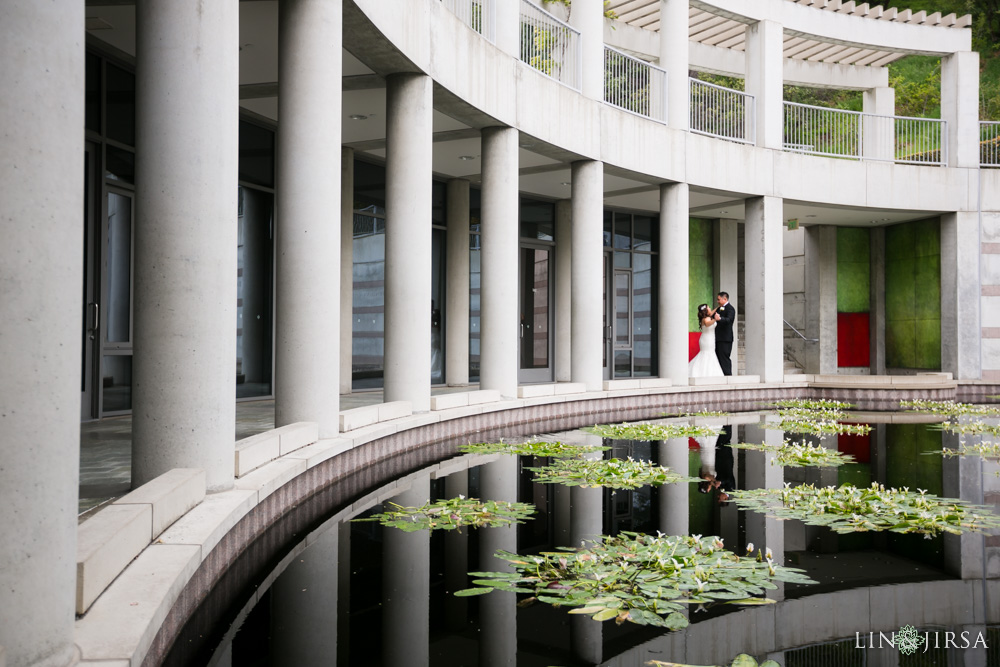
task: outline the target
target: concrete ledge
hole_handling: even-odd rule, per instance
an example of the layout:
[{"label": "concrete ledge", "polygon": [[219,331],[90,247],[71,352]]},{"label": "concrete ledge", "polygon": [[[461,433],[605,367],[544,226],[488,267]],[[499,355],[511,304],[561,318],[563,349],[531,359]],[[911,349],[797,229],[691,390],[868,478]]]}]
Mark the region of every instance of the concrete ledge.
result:
[{"label": "concrete ledge", "polygon": [[561,395],[578,394],[586,392],[586,387],[584,383],[564,382],[558,382],[553,385],[553,394],[558,396]]},{"label": "concrete ledge", "polygon": [[227,532],[255,506],[258,492],[251,490],[232,490],[209,495],[196,507],[176,522],[157,539],[158,544],[191,545],[200,547],[200,560],[204,560],[211,551]]},{"label": "concrete ledge", "polygon": [[607,380],[603,381],[603,389],[607,391],[638,389],[642,388],[639,378],[631,378],[625,379]]},{"label": "concrete ledge", "polygon": [[411,402],[406,401],[396,401],[342,411],[340,415],[340,432],[352,431],[381,422],[406,416],[412,414]]},{"label": "concrete ledge", "polygon": [[491,402],[498,401],[502,398],[499,391],[491,390],[480,390],[476,391],[444,394],[431,397],[431,410],[436,411],[481,404]]},{"label": "concrete ledge", "polygon": [[738,375],[734,376],[730,376],[726,377],[726,383],[731,385],[752,384],[759,384],[761,381],[760,376],[756,375]]},{"label": "concrete ledge", "polygon": [[518,387],[518,398],[533,398],[547,396],[554,396],[554,384],[533,384],[531,385],[522,385]]},{"label": "concrete ledge", "polygon": [[80,525],[78,531],[77,561],[76,610],[78,614],[85,613],[108,586],[137,555],[150,544],[153,509],[150,504],[136,505],[108,506]]},{"label": "concrete ledge", "polygon": [[237,441],[235,448],[235,476],[238,478],[280,456],[280,437],[274,429]]},{"label": "concrete ledge", "polygon": [[150,505],[152,510],[152,519],[150,541],[154,539],[169,526],[202,501],[206,493],[206,475],[202,469],[173,469],[154,479],[116,501],[114,505],[120,506],[131,505]]},{"label": "concrete ledge", "polygon": [[277,460],[237,480],[235,484],[236,489],[257,491],[257,498],[254,504],[258,504],[277,489],[307,469],[305,460],[289,458]]},{"label": "concrete ledge", "polygon": [[647,389],[654,389],[672,387],[672,381],[668,378],[639,378],[639,384],[640,388]]},{"label": "concrete ledge", "polygon": [[144,551],[129,568],[124,571],[93,606],[87,615],[76,621],[75,639],[83,660],[127,660],[132,665],[140,665],[155,636],[184,587],[194,574],[200,562],[200,547],[185,545],[153,545]]},{"label": "concrete ledge", "polygon": [[724,375],[719,377],[693,377],[689,378],[689,385],[693,386],[724,385],[728,384],[727,379]]},{"label": "concrete ledge", "polygon": [[290,459],[300,459],[306,461],[306,468],[311,468],[326,460],[346,451],[353,447],[353,441],[348,438],[337,438],[333,439],[323,439],[295,451],[287,456]]},{"label": "concrete ledge", "polygon": [[319,440],[319,431],[318,424],[314,422],[300,422],[281,427],[273,430],[278,434],[280,441],[280,447],[279,456],[283,456],[291,452],[311,444]]}]

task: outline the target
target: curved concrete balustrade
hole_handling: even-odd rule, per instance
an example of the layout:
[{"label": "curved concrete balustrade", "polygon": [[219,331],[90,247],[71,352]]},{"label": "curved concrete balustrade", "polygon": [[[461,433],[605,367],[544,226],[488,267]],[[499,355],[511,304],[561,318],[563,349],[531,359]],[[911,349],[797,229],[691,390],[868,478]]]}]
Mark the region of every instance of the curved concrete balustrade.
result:
[{"label": "curved concrete balustrade", "polygon": [[[425,472],[426,464],[454,455],[451,443],[458,438],[480,441],[516,432],[525,435],[577,428],[599,420],[608,422],[659,418],[663,415],[709,408],[733,411],[756,411],[765,402],[788,398],[821,397],[852,401],[865,410],[894,409],[900,399],[962,400],[1000,393],[1000,385],[960,384],[940,375],[911,378],[909,382],[879,385],[878,378],[840,377],[835,384],[823,384],[822,378],[797,376],[795,382],[768,384],[755,383],[684,387],[650,387],[554,395],[467,405],[390,419],[342,433],[339,438],[318,440],[263,464],[237,479],[233,490],[194,498],[190,481],[204,474],[199,471],[172,471],[167,495],[180,501],[167,503],[175,512],[155,526],[157,511],[141,516],[139,547],[113,572],[103,572],[103,586],[76,623],[75,639],[85,664],[107,663],[137,666],[163,657],[184,624],[253,542],[285,515],[302,509],[309,498],[325,493],[328,486],[359,471],[378,480],[378,492],[351,503],[328,521],[357,514],[405,490],[413,468]],[[492,460],[496,457],[466,457],[433,463],[438,475]],[[142,488],[113,505],[154,502]],[[268,575],[246,610],[280,571],[281,567]],[[313,509],[306,524],[324,516],[325,508]],[[91,522],[102,521],[102,511],[82,525],[81,536]],[[301,432],[316,432],[314,423],[296,427]],[[219,594],[232,595],[235,590],[230,584]],[[288,564],[298,552],[294,549],[282,562]],[[288,541],[300,529],[288,528]],[[281,547],[272,541],[267,548]]]},{"label": "curved concrete balustrade", "polygon": [[[534,151],[568,163],[585,158],[605,162],[605,168],[653,184],[666,181],[685,182],[695,187],[734,193],[740,196],[773,196],[796,201],[835,205],[938,212],[978,210],[976,170],[825,158],[724,141],[677,130],[586,97],[562,85],[498,49],[434,0],[419,0],[427,6],[412,22],[400,18],[413,12],[412,4],[395,0],[357,0],[344,6],[345,47],[380,74],[398,71],[424,71],[437,83],[434,108],[479,129],[504,123],[535,139]],[[439,52],[427,47],[439,33],[454,36],[447,50]],[[808,10],[783,0],[792,9]]]}]

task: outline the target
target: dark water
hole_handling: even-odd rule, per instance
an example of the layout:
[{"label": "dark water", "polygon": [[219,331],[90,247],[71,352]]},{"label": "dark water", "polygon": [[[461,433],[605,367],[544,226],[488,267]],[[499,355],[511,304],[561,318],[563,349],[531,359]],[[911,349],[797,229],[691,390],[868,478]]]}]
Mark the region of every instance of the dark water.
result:
[{"label": "dark water", "polygon": [[[282,574],[259,583],[232,627],[208,663],[222,665],[450,665],[644,665],[648,660],[727,666],[739,652],[786,666],[1000,666],[1000,553],[1000,539],[977,535],[925,537],[884,533],[839,534],[795,521],[779,521],[739,509],[722,494],[729,489],[773,488],[806,482],[819,486],[882,483],[990,505],[1000,500],[996,466],[973,457],[949,459],[923,453],[957,445],[957,437],[919,424],[877,423],[869,436],[827,436],[823,444],[854,456],[856,462],[837,468],[780,468],[769,464],[765,453],[730,448],[730,442],[781,442],[785,434],[763,428],[756,414],[713,420],[730,422],[720,438],[658,442],[603,441],[613,448],[603,456],[647,460],[696,477],[711,473],[721,484],[703,493],[695,483],[617,492],[536,484],[527,468],[546,461],[527,457],[484,457],[455,455],[361,499],[293,548],[276,568]],[[494,593],[476,598],[455,598],[450,592],[472,586],[468,571],[502,569],[492,554],[498,547],[527,555],[621,531],[722,536],[726,547],[741,554],[748,543],[771,548],[779,563],[805,569],[817,585],[780,584],[770,595],[777,604],[751,608],[722,606],[690,613],[691,626],[673,634],[632,624],[598,623],[540,603],[518,609],[513,594]],[[458,495],[529,502],[537,507],[535,518],[518,527],[407,533],[373,523],[348,522],[381,510],[384,500],[411,506]],[[906,656],[887,642],[902,625],[912,625],[926,638],[925,649]],[[565,441],[600,444],[601,440],[577,431],[550,436]]]}]

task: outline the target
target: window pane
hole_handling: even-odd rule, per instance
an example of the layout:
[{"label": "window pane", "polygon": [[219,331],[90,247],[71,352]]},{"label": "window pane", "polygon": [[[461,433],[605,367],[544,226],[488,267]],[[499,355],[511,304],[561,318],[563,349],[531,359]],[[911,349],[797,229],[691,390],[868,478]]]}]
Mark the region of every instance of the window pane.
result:
[{"label": "window pane", "polygon": [[273,242],[272,228],[273,194],[244,187],[239,187],[237,295],[237,381],[236,394],[238,398],[270,395],[272,391],[272,272]]},{"label": "window pane", "polygon": [[352,371],[354,388],[382,387],[384,367],[384,276],[385,254],[385,221],[362,213],[354,212],[353,269],[353,366]]},{"label": "window pane", "polygon": [[603,230],[603,243],[604,247],[612,247],[612,224],[613,214],[609,211],[604,211]]},{"label": "window pane", "polygon": [[243,121],[239,121],[239,176],[241,180],[273,188],[274,182],[274,134],[271,130]]},{"label": "window pane", "polygon": [[109,180],[130,184],[134,184],[135,160],[135,156],[133,152],[116,148],[107,144],[105,159],[105,177]]},{"label": "window pane", "polygon": [[102,376],[103,412],[108,413],[131,409],[131,381],[132,359],[130,355],[103,356],[102,367]]},{"label": "window pane", "polygon": [[106,95],[106,135],[110,138],[128,145],[134,145],[135,137],[135,79],[134,75],[108,63],[106,70],[107,74]]},{"label": "window pane", "polygon": [[470,293],[469,374],[470,382],[475,382],[479,380],[480,366],[480,324],[481,308],[480,304],[481,290],[481,263],[480,234],[471,234],[470,239],[471,248],[470,255],[470,270],[469,283]]},{"label": "window pane", "polygon": [[86,53],[85,76],[85,129],[100,133],[101,129],[100,123],[101,119],[101,59],[92,53]]},{"label": "window pane", "polygon": [[520,237],[550,241],[554,241],[554,203],[522,199],[520,207]]},{"label": "window pane", "polygon": [[105,332],[107,342],[130,342],[131,269],[131,198],[117,193],[108,192],[108,218],[106,256],[107,290]]},{"label": "window pane", "polygon": [[653,240],[652,236],[653,226],[653,222],[652,217],[637,215],[633,219],[633,249],[648,252],[656,250],[652,246]]},{"label": "window pane", "polygon": [[614,371],[615,377],[631,377],[631,351],[627,350],[616,350],[614,354],[615,363],[615,367]]},{"label": "window pane", "polygon": [[628,250],[631,246],[631,215],[617,213],[614,215],[615,225],[615,230],[614,247],[618,249]]}]

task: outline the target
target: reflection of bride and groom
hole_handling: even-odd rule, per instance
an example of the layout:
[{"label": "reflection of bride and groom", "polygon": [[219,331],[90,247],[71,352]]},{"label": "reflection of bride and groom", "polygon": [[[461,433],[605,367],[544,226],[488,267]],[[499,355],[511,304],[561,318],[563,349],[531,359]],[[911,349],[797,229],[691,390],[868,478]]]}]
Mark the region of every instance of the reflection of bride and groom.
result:
[{"label": "reflection of bride and groom", "polygon": [[717,499],[721,504],[730,500],[730,493],[735,489],[734,454],[731,447],[733,426],[727,424],[719,435],[705,436],[695,438],[699,445],[700,453],[700,467],[699,476],[702,480],[698,485],[698,490],[702,493],[708,493],[717,491]]},{"label": "reflection of bride and groom", "polygon": [[717,296],[718,307],[711,310],[707,304],[699,304],[697,314],[700,327],[699,352],[689,363],[689,377],[719,377],[732,375],[731,356],[733,341],[733,326],[736,316],[735,308],[729,302],[729,294],[721,291]]}]

